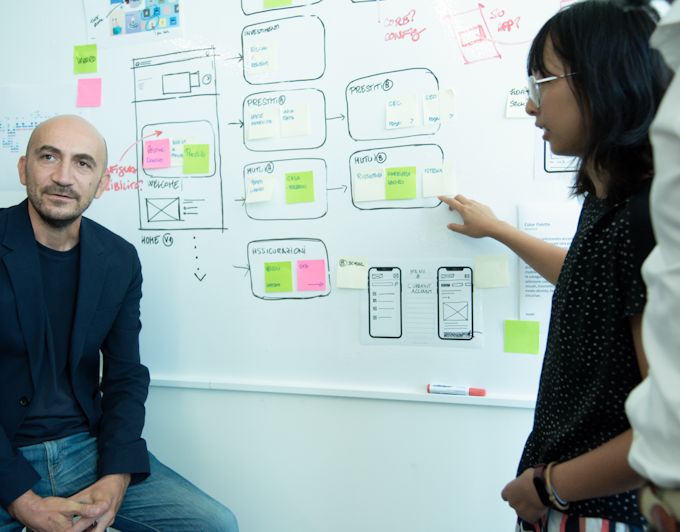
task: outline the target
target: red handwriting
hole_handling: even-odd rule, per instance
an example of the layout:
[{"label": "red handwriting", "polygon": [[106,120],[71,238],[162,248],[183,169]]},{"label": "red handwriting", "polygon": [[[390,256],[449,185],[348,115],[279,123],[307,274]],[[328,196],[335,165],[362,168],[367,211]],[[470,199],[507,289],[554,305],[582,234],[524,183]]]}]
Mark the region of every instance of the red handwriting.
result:
[{"label": "red handwriting", "polygon": [[108,191],[114,191],[137,190],[141,190],[142,180],[136,181],[132,181],[128,180],[127,183],[121,180],[122,181],[110,181],[105,190]]},{"label": "red handwriting", "polygon": [[[409,36],[414,43],[420,39],[420,35],[426,28],[420,30],[410,27],[411,28],[402,29],[392,32],[385,33],[385,41],[392,41],[401,40]],[[416,10],[412,9],[402,17],[397,17],[393,19],[386,18],[383,23],[385,27],[396,27],[395,28],[405,26],[414,22]]]},{"label": "red handwriting", "polygon": [[388,19],[390,18],[385,19],[384,24],[385,27],[396,26],[404,26],[413,22],[416,12],[413,8],[403,17],[397,17],[394,19]]},{"label": "red handwriting", "polygon": [[129,166],[127,167],[115,165],[110,166],[107,170],[109,174],[118,175],[118,177],[124,177],[126,173],[129,174],[136,174],[137,170],[135,167]]},{"label": "red handwriting", "polygon": [[420,38],[420,34],[427,29],[423,28],[422,30],[418,30],[414,28],[409,28],[405,30],[400,30],[398,33],[394,32],[387,33],[385,36],[385,41],[400,40],[410,36],[412,41],[417,42]]},{"label": "red handwriting", "polygon": [[510,32],[513,26],[519,29],[519,27],[520,17],[518,17],[514,19],[509,19],[499,23],[498,30],[500,32],[505,31]]},{"label": "red handwriting", "polygon": [[506,13],[502,10],[498,9],[493,9],[495,10],[492,10],[489,18],[492,20],[496,18],[502,18],[505,14]]}]

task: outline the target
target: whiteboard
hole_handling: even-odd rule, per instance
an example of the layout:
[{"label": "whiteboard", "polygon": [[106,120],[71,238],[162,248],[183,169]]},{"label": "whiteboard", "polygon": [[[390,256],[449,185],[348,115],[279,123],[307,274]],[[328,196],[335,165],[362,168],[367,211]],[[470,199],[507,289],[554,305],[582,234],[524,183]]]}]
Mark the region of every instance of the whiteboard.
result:
[{"label": "whiteboard", "polygon": [[[6,5],[6,20],[32,20],[33,41],[18,31],[5,35],[0,87],[12,86],[13,100],[0,102],[2,142],[31,133],[11,131],[14,119],[50,116],[74,107],[73,101],[49,102],[33,95],[36,89],[47,95],[55,84],[72,84],[80,78],[103,78],[102,106],[88,108],[89,118],[107,138],[112,179],[109,189],[86,214],[132,242],[139,251],[143,272],[141,356],[155,380],[291,386],[301,388],[423,393],[429,382],[484,387],[491,397],[535,399],[542,356],[504,353],[504,319],[519,319],[518,259],[491,239],[474,240],[450,232],[445,225],[457,219],[435,198],[422,196],[422,173],[416,173],[416,198],[358,202],[352,176],[357,169],[416,167],[453,162],[458,192],[490,205],[500,218],[516,224],[519,203],[568,202],[569,175],[535,137],[533,119],[505,119],[507,88],[524,82],[529,43],[545,20],[570,2],[555,0],[432,1],[293,0],[266,10],[264,0],[219,1],[141,0],[139,8],[177,9],[176,31],[164,33],[157,20],[146,40],[110,33],[98,50],[98,73],[73,75],[73,46],[90,43],[94,25],[107,24],[106,12],[117,6],[109,0],[68,1],[41,5],[42,15],[35,19],[30,2]],[[340,259],[361,256],[375,265],[424,261],[441,266],[471,263],[475,255],[509,253],[510,287],[474,290],[483,331],[477,331],[477,347],[448,341],[426,346],[361,342],[362,315],[366,315],[367,291],[339,288],[335,280]],[[182,166],[153,169],[142,167],[145,140],[183,137],[208,148],[206,166],[187,176]],[[325,261],[318,290],[267,291],[267,263]],[[424,96],[451,89],[455,95],[455,121],[425,121]],[[276,175],[273,199],[266,203],[244,203],[249,176]],[[403,101],[414,95],[416,119],[409,127],[387,128],[389,99]],[[313,201],[289,201],[286,176],[312,172]],[[16,190],[16,152],[2,151],[0,190]],[[306,134],[286,136],[285,109],[307,114]],[[26,48],[21,55],[6,51],[18,38]],[[85,15],[85,7],[103,12],[100,18]],[[263,125],[272,127],[265,138],[256,138]],[[534,168],[545,164],[535,179]]]}]

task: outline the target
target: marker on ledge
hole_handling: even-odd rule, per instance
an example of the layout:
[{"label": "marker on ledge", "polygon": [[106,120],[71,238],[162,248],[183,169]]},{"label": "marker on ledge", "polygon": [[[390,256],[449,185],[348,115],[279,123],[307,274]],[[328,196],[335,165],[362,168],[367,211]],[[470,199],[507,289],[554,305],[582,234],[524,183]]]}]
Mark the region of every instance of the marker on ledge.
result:
[{"label": "marker on ledge", "polygon": [[428,384],[427,389],[428,393],[435,394],[465,395],[474,396],[486,396],[486,389],[471,388],[460,386],[454,386],[434,384]]}]

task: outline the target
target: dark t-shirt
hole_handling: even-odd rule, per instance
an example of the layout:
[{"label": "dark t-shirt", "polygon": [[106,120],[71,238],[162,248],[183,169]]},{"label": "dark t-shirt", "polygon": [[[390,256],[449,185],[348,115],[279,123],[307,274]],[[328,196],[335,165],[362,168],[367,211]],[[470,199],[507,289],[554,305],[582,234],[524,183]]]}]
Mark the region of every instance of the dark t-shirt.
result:
[{"label": "dark t-shirt", "polygon": [[89,431],[87,419],[75,398],[72,387],[68,360],[71,336],[75,313],[79,273],[79,245],[66,252],[56,251],[38,244],[47,317],[46,338],[46,347],[33,397],[24,420],[13,439],[13,443],[19,447],[65,437],[80,432]]},{"label": "dark t-shirt", "polygon": [[[562,268],[553,296],[550,326],[535,415],[534,426],[525,447],[517,474],[540,463],[564,462],[597,448],[630,428],[624,409],[624,402],[630,392],[641,380],[629,322],[631,316],[642,313],[646,299],[646,290],[640,271],[642,263],[655,245],[649,214],[648,197],[651,180],[647,180],[639,192],[610,208],[591,195],[584,203],[577,231]],[[616,496],[571,502],[568,514],[586,517],[598,517],[637,526],[642,524],[634,492],[627,492]]]}]

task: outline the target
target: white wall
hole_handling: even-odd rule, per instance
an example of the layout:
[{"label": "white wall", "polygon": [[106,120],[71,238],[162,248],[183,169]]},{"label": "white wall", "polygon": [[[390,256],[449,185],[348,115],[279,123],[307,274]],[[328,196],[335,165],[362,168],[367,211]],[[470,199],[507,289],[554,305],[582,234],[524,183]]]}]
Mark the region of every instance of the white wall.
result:
[{"label": "white wall", "polygon": [[467,530],[500,531],[513,529],[514,514],[500,498],[500,491],[514,476],[522,448],[531,427],[534,410],[528,409],[243,392],[152,387],[147,405],[146,437],[150,449],[157,457],[235,511],[242,532],[355,532],[460,531]]}]

